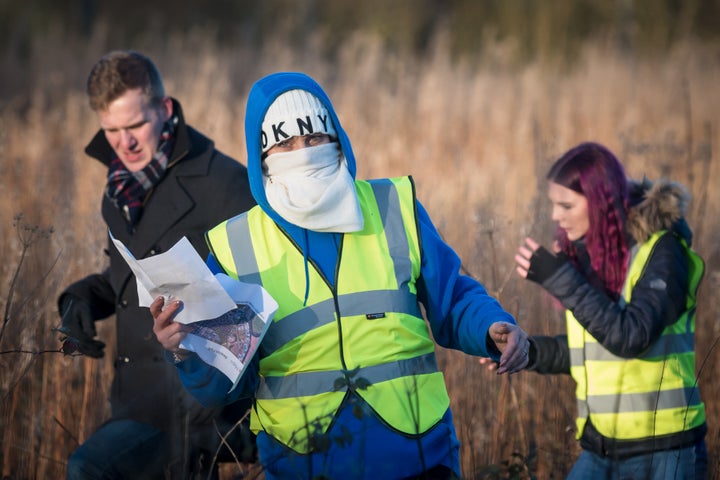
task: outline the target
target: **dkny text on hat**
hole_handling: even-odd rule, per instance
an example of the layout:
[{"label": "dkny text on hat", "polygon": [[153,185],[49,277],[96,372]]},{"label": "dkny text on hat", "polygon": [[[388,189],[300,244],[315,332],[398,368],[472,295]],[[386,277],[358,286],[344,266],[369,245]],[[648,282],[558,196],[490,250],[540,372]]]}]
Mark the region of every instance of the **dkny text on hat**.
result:
[{"label": "dkny text on hat", "polygon": [[278,143],[294,136],[301,136],[316,133],[323,133],[333,136],[337,136],[327,109],[317,97],[304,90],[295,89],[285,92],[277,97],[267,110],[262,124],[261,141],[262,152],[265,152]]}]

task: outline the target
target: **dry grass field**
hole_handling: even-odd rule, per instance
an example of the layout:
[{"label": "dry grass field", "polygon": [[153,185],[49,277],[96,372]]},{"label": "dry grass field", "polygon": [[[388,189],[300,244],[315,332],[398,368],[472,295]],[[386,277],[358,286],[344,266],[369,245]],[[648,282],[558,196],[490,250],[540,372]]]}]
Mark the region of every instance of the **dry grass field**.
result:
[{"label": "dry grass field", "polygon": [[[188,121],[216,140],[220,149],[244,162],[243,112],[246,94],[254,79],[275,70],[303,70],[324,84],[354,145],[360,178],[413,174],[420,198],[443,235],[464,260],[465,268],[491,291],[529,333],[560,333],[565,329],[562,315],[534,285],[514,275],[513,254],[528,233],[548,244],[552,230],[542,179],[549,164],[566,149],[586,139],[602,142],[618,154],[632,177],[669,177],[684,183],[694,195],[689,220],[695,231],[695,248],[705,259],[707,269],[700,293],[696,335],[699,383],[707,408],[711,479],[720,479],[720,394],[718,340],[720,336],[720,221],[720,131],[720,52],[698,44],[680,43],[661,59],[638,59],[601,44],[587,46],[573,66],[543,62],[510,67],[503,60],[512,45],[502,44],[486,49],[482,61],[472,65],[449,61],[446,41],[439,35],[426,57],[404,56],[386,50],[373,36],[357,35],[348,40],[332,63],[314,54],[311,39],[302,51],[289,48],[281,41],[266,43],[262,49],[216,47],[201,30],[133,46],[151,55],[164,73],[168,92],[182,101]],[[99,211],[105,171],[81,152],[98,125],[84,98],[84,79],[93,62],[109,47],[100,28],[92,40],[77,41],[51,31],[35,39],[29,47],[28,98],[2,98],[0,114],[0,253],[4,261],[0,264],[0,475],[7,479],[62,478],[67,454],[108,415],[107,391],[112,371],[113,318],[103,322],[98,331],[110,348],[101,361],[58,354],[56,295],[67,283],[104,267],[105,233]],[[516,478],[563,479],[579,451],[574,436],[574,385],[568,377],[546,377],[526,372],[502,378],[481,367],[476,358],[439,349],[462,447],[463,478],[471,479]]]}]

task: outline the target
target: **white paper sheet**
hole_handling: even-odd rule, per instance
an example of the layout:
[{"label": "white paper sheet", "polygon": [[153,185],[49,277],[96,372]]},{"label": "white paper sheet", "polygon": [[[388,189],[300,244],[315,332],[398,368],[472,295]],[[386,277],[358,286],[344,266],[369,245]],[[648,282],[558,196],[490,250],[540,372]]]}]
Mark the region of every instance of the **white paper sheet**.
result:
[{"label": "white paper sheet", "polygon": [[163,296],[166,302],[176,298],[183,302],[183,308],[176,315],[174,320],[185,325],[184,330],[189,333],[180,344],[181,348],[195,352],[202,360],[218,369],[232,381],[234,389],[268,329],[278,305],[272,297],[260,286],[241,282],[224,274],[213,274],[185,236],[168,251],[148,258],[137,260],[122,242],[114,238],[110,232],[110,237],[118,250],[136,276],[139,305],[148,307],[157,296]]},{"label": "white paper sheet", "polygon": [[149,307],[155,298],[162,296],[168,301],[175,299],[182,299],[183,307],[173,320],[185,324],[198,321],[216,318],[235,308],[236,304],[207,266],[185,236],[168,251],[151,257],[137,260],[122,242],[114,238],[111,233],[111,239],[137,278],[137,289],[140,306]]}]

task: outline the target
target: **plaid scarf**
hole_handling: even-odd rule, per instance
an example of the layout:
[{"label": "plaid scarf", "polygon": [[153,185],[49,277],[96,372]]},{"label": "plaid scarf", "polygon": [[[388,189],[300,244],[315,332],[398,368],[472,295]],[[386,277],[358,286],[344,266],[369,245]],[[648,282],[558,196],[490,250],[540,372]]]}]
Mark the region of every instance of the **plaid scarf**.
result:
[{"label": "plaid scarf", "polygon": [[174,146],[175,135],[175,127],[178,121],[178,117],[174,116],[165,124],[160,137],[160,142],[151,162],[138,172],[129,172],[118,156],[114,155],[109,168],[105,194],[120,211],[128,224],[128,231],[132,232],[142,214],[144,199],[154,186],[156,186],[165,175],[169,157]]}]

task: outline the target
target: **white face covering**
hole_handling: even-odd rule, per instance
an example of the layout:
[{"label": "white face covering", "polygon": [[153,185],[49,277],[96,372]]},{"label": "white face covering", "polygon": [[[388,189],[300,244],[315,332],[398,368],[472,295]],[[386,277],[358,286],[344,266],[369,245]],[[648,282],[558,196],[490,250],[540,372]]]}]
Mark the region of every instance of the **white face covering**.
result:
[{"label": "white face covering", "polygon": [[281,217],[293,224],[309,230],[324,232],[353,232],[362,230],[364,222],[353,180],[337,142],[333,142],[312,147],[270,155],[265,160],[263,170],[264,185],[268,203]]}]

